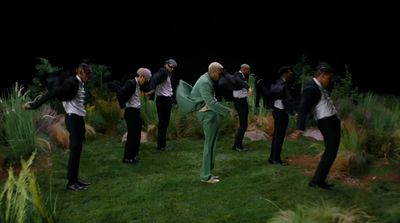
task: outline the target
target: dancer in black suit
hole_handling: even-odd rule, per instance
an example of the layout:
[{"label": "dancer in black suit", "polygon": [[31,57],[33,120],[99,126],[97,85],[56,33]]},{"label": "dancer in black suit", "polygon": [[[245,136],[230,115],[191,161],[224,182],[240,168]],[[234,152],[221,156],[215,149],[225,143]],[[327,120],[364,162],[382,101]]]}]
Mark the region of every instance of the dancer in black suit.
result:
[{"label": "dancer in black suit", "polygon": [[276,81],[276,82],[271,89],[276,96],[276,100],[274,102],[272,114],[274,119],[274,130],[273,137],[271,145],[271,150],[268,162],[272,164],[276,164],[287,165],[287,162],[281,160],[281,155],[282,147],[286,133],[289,121],[289,114],[294,115],[294,98],[292,93],[291,88],[293,82],[294,74],[291,66],[282,66],[278,72],[280,75],[280,79]]},{"label": "dancer in black suit", "polygon": [[151,71],[148,69],[143,67],[138,69],[135,77],[131,79],[127,80],[119,92],[121,96],[121,102],[123,102],[125,107],[124,116],[126,122],[127,130],[127,140],[125,145],[124,154],[122,161],[124,163],[135,164],[139,162],[139,153],[141,137],[142,124],[142,120],[140,116],[140,112],[141,104],[140,95],[141,88],[143,86],[150,80],[151,76]]},{"label": "dancer in black suit", "polygon": [[304,133],[307,114],[312,110],[314,117],[317,121],[318,126],[324,138],[325,150],[313,177],[309,183],[309,187],[318,187],[330,190],[334,185],[326,182],[326,179],[330,169],[336,157],[340,142],[340,134],[341,132],[340,121],[337,116],[337,112],[331,99],[326,89],[326,87],[330,84],[333,75],[332,68],[326,63],[320,63],[316,68],[316,72],[313,79],[305,84],[302,94],[298,111],[297,126],[297,130],[291,134],[290,138],[297,138]]},{"label": "dancer in black suit", "polygon": [[69,149],[70,151],[68,165],[68,171],[67,175],[68,181],[66,189],[75,191],[86,190],[90,183],[78,178],[80,159],[82,150],[82,146],[85,136],[85,124],[84,117],[86,114],[84,103],[85,99],[85,94],[84,83],[89,80],[91,73],[91,69],[89,65],[81,62],[77,67],[75,76],[71,76],[65,79],[61,86],[49,92],[36,101],[31,103],[27,103],[22,107],[25,109],[36,109],[47,101],[54,98],[61,98],[62,96],[71,95],[71,99],[62,102],[64,109],[66,113],[65,118],[65,123],[69,134]]},{"label": "dancer in black suit", "polygon": [[172,106],[173,98],[173,90],[171,82],[171,77],[173,72],[177,67],[177,63],[174,59],[170,59],[165,61],[164,66],[159,69],[152,77],[150,81],[150,91],[145,94],[148,95],[155,93],[156,99],[156,103],[158,118],[158,129],[157,150],[164,151],[170,150],[173,148],[166,144],[166,137],[167,131],[169,124]]},{"label": "dancer in black suit", "polygon": [[234,150],[241,152],[247,151],[249,149],[244,148],[242,142],[246,131],[248,127],[248,107],[247,96],[252,96],[252,90],[249,86],[247,82],[248,78],[250,74],[250,66],[247,64],[242,64],[239,71],[234,74],[235,80],[237,81],[237,85],[242,87],[237,90],[233,90],[233,98],[234,106],[238,114],[239,120],[239,127],[236,132],[234,144],[232,148]]}]

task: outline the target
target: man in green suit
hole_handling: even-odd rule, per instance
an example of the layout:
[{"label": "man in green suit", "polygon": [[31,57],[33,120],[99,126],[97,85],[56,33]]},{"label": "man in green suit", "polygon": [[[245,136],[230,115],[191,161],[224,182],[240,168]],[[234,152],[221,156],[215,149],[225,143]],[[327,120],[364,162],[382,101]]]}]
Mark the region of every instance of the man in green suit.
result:
[{"label": "man in green suit", "polygon": [[215,91],[213,81],[218,81],[223,73],[223,66],[217,62],[213,62],[208,66],[208,71],[199,78],[191,90],[187,84],[183,85],[183,80],[177,88],[177,101],[179,106],[182,110],[187,112],[192,111],[198,111],[198,119],[202,122],[205,139],[203,153],[203,160],[200,175],[201,181],[207,183],[218,183],[220,180],[218,176],[214,176],[211,172],[214,167],[218,129],[218,121],[221,116],[226,116],[231,110],[231,109],[223,105],[215,99],[214,95]]}]

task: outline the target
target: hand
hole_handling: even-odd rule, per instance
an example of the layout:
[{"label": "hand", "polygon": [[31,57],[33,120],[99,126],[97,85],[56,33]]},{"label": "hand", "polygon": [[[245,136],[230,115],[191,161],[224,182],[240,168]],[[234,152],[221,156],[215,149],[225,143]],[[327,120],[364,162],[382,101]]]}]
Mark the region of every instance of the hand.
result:
[{"label": "hand", "polygon": [[146,96],[150,96],[154,91],[147,91],[149,92],[144,92],[145,97]]},{"label": "hand", "polygon": [[30,102],[23,104],[22,107],[25,111],[26,110],[32,109],[31,104]]},{"label": "hand", "polygon": [[249,88],[248,93],[247,95],[250,96],[252,96],[253,93],[252,88]]},{"label": "hand", "polygon": [[304,133],[304,131],[300,130],[296,130],[287,137],[290,139],[296,139],[303,135]]}]

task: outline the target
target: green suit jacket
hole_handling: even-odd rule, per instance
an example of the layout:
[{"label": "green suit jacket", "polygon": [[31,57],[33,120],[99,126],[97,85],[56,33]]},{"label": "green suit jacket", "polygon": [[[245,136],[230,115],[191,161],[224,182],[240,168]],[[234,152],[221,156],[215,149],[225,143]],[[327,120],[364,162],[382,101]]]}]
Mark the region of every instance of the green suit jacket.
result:
[{"label": "green suit jacket", "polygon": [[199,78],[193,87],[192,87],[187,83],[181,80],[177,88],[176,93],[176,97],[179,108],[184,112],[198,111],[202,109],[207,105],[207,109],[212,110],[220,115],[225,116],[232,110],[230,108],[223,105],[215,99],[214,94],[215,93],[214,89],[213,82],[208,73],[205,73]]}]

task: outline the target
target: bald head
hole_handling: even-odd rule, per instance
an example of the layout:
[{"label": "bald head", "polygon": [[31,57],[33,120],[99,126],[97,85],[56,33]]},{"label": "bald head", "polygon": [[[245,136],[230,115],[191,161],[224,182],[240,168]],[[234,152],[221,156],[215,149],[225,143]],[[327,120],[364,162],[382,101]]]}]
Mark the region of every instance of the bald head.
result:
[{"label": "bald head", "polygon": [[213,80],[219,80],[219,79],[221,76],[223,72],[223,67],[220,63],[216,62],[212,62],[209,66],[208,68],[208,72],[210,76]]}]

